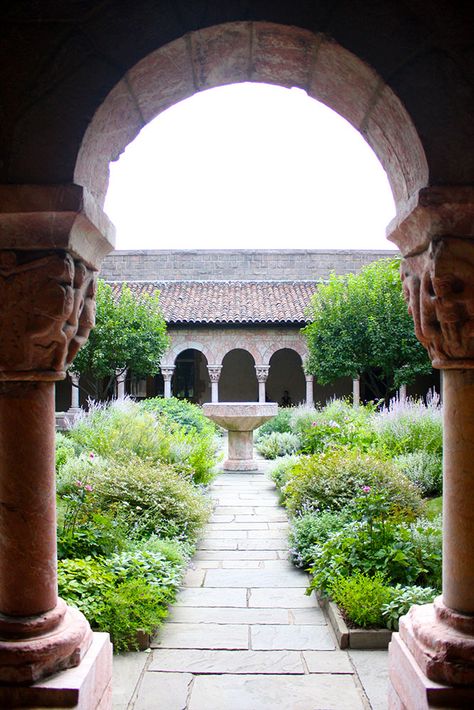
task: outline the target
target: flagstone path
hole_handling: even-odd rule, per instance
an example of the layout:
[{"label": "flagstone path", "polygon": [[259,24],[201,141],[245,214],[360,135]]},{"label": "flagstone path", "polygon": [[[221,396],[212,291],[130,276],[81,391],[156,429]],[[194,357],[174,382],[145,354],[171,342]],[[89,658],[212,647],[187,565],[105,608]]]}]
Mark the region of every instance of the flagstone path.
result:
[{"label": "flagstone path", "polygon": [[[136,710],[358,710],[371,708],[350,656],[336,648],[334,639],[314,596],[305,596],[308,579],[306,574],[295,569],[287,559],[287,516],[280,506],[274,484],[261,473],[230,473],[219,475],[210,490],[215,507],[170,617],[153,641],[146,663],[128,671],[135,680],[131,701],[126,704],[115,703],[113,707],[127,707]],[[362,659],[362,666],[371,662],[367,653]],[[375,680],[368,669],[369,682]]]}]

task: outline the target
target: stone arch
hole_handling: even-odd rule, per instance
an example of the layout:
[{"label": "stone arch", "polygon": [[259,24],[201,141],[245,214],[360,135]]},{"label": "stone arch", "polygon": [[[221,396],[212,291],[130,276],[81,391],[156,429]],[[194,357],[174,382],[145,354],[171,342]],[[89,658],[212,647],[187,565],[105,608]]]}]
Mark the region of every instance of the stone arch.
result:
[{"label": "stone arch", "polygon": [[297,348],[290,344],[284,345],[274,350],[269,359],[269,370],[266,385],[267,394],[270,400],[279,403],[284,402],[284,397],[289,396],[291,399],[291,404],[299,404],[305,401],[306,395],[306,383],[305,374],[303,368],[303,359]]},{"label": "stone arch", "polygon": [[262,355],[262,364],[269,365],[272,357],[280,350],[286,349],[295,351],[300,356],[302,364],[303,365],[306,355],[307,357],[308,351],[304,339],[301,337],[296,337],[285,339],[282,343],[282,340],[273,341],[267,346]]},{"label": "stone arch", "polygon": [[258,387],[256,369],[255,370],[256,361],[254,356],[248,348],[236,346],[227,351],[222,359],[222,369],[219,382],[219,399],[222,401],[258,401]]},{"label": "stone arch", "polygon": [[215,364],[219,364],[222,365],[225,357],[233,350],[242,350],[248,352],[252,357],[255,364],[259,364],[260,354],[257,343],[252,338],[242,335],[233,333],[232,336],[220,338],[216,343],[216,359]]},{"label": "stone arch", "polygon": [[374,151],[388,175],[396,203],[399,218],[409,210],[410,198],[428,184],[428,166],[423,147],[410,116],[393,91],[369,65],[325,35],[300,28],[265,22],[231,22],[194,31],[157,49],[133,66],[113,88],[95,114],[84,135],[77,159],[74,180],[88,189],[101,206],[104,202],[108,181],[108,168],[110,161],[115,161],[143,127],[165,109],[199,91],[226,84],[250,81],[302,88],[312,97],[324,103],[348,120],[364,137]]},{"label": "stone arch", "polygon": [[198,341],[190,341],[182,340],[182,341],[175,343],[164,355],[161,365],[163,367],[174,367],[176,359],[183,351],[190,349],[199,351],[206,357],[208,364],[213,364],[213,354],[210,348],[207,347]]}]

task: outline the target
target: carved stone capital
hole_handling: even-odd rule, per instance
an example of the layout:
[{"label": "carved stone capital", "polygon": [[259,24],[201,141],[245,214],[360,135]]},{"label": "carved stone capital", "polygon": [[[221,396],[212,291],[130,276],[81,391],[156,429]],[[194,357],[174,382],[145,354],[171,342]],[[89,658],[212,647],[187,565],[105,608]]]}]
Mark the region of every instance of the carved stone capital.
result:
[{"label": "carved stone capital", "polygon": [[261,383],[265,383],[267,380],[270,368],[270,366],[268,365],[255,365],[256,374],[258,382]]},{"label": "carved stone capital", "polygon": [[389,226],[387,232],[387,237],[396,244],[404,256],[410,256],[422,253],[428,248],[431,242],[447,235],[451,237],[470,239],[474,237],[474,187],[466,186],[446,186],[425,188],[419,191],[408,205],[406,213],[398,216]]},{"label": "carved stone capital", "polygon": [[175,369],[175,367],[165,367],[160,369],[165,382],[171,382],[172,377]]},{"label": "carved stone capital", "polygon": [[208,365],[207,367],[211,383],[212,382],[218,383],[219,381],[222,369],[222,365]]},{"label": "carved stone capital", "polygon": [[0,250],[0,350],[0,380],[29,380],[52,381],[65,378],[67,364],[71,363],[79,349],[86,341],[95,321],[95,297],[97,272],[93,270],[63,250],[34,251],[14,250]]},{"label": "carved stone capital", "polygon": [[432,240],[428,248],[420,254],[406,257],[401,264],[401,274],[405,297],[414,320],[416,336],[428,351],[434,367],[442,369],[453,369],[474,368],[474,239],[451,237],[443,237]]}]

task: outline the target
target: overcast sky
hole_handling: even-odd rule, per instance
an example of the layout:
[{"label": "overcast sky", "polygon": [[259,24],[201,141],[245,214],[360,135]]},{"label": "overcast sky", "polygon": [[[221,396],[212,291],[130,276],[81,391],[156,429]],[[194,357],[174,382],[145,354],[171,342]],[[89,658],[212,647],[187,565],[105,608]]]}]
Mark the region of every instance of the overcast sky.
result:
[{"label": "overcast sky", "polygon": [[261,248],[343,248],[394,249],[394,245],[385,239],[385,227],[395,214],[393,199],[385,172],[370,148],[353,127],[329,108],[309,98],[303,90],[248,83],[218,88],[199,93],[167,110],[146,126],[117,162],[111,164],[110,184],[105,207],[117,230],[116,249]]}]

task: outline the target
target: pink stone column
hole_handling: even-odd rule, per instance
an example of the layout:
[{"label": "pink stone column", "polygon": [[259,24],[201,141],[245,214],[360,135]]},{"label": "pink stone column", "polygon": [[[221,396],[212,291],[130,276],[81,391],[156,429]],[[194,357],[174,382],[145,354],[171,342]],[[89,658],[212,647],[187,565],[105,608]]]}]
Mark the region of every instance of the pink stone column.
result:
[{"label": "pink stone column", "polygon": [[[98,701],[88,705],[91,709],[111,707],[106,701],[111,674],[111,646],[106,633],[96,639],[95,650],[89,653],[94,636],[86,619],[77,609],[68,606],[57,595],[56,552],[55,447],[55,381],[66,378],[66,370],[94,324],[97,264],[110,246],[83,213],[84,195],[78,186],[29,188],[3,188],[5,212],[0,211],[0,428],[0,707],[40,707],[48,703],[48,689],[42,686],[42,679],[56,673],[55,686],[61,690],[62,670],[80,665],[86,655],[88,672],[79,672],[70,681],[75,687],[75,698],[93,690]],[[66,695],[55,694],[55,706],[62,707],[71,700]],[[47,205],[45,212],[38,211],[43,199]],[[71,239],[75,246],[69,249]]]},{"label": "pink stone column", "polygon": [[313,386],[314,380],[313,375],[305,374],[306,386],[306,399],[305,404],[310,407],[314,407],[314,391]]},{"label": "pink stone column", "polygon": [[474,707],[474,388],[474,234],[474,188],[434,188],[421,191],[415,209],[397,227],[392,237],[405,255],[401,268],[403,286],[418,338],[427,349],[434,366],[443,372],[443,576],[442,595],[432,604],[412,607],[406,616],[401,618],[399,633],[393,635],[390,647],[390,710],[424,710],[433,707]]}]

